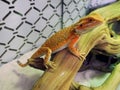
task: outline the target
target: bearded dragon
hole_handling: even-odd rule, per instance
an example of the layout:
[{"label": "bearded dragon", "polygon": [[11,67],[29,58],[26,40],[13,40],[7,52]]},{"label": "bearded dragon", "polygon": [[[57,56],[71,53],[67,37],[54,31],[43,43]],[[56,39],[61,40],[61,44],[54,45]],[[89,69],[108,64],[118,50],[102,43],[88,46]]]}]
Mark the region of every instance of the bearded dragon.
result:
[{"label": "bearded dragon", "polygon": [[80,36],[80,35],[92,30],[94,28],[101,24],[102,24],[103,20],[103,18],[98,14],[94,14],[86,16],[85,17],[81,19],[76,23],[59,31],[51,36],[51,37],[47,39],[43,45],[32,55],[30,59],[28,59],[27,63],[23,64],[19,61],[17,62],[20,66],[24,67],[30,64],[31,63],[33,63],[34,59],[39,57],[43,55],[45,55],[44,62],[44,66],[45,64],[46,68],[51,67],[49,68],[54,68],[55,66],[54,62],[50,61],[51,54],[55,52],[57,52],[67,47],[68,47],[68,49],[72,54],[76,56],[80,59],[80,58],[84,58],[84,55],[80,54],[80,53],[77,49],[76,47],[75,49],[75,44],[76,44]]}]

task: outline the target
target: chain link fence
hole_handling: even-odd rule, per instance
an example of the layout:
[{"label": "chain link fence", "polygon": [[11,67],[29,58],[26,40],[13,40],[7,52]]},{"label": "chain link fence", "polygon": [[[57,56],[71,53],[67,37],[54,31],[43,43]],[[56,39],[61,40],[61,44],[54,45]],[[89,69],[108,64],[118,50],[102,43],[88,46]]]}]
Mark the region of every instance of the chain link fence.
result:
[{"label": "chain link fence", "polygon": [[[104,2],[104,3],[108,3],[108,0],[0,0],[0,65],[7,63],[12,60],[19,57],[25,53],[38,47],[48,38],[53,34],[62,28],[68,26],[73,23],[80,19],[83,16],[89,11],[89,8],[94,7],[100,5]],[[116,0],[109,0],[109,2],[114,1]]]}]

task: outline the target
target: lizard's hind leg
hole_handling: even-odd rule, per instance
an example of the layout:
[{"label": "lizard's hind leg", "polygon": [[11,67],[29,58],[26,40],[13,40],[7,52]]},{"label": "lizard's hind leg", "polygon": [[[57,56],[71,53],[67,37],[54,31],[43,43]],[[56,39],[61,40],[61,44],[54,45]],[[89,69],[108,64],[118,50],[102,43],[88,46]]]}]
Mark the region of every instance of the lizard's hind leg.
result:
[{"label": "lizard's hind leg", "polygon": [[[54,69],[55,67],[55,63],[52,61],[50,61],[51,57],[52,51],[49,47],[41,47],[41,50],[44,54],[45,55],[44,64],[46,68],[50,68]],[[39,51],[38,50],[38,52],[39,52]]]},{"label": "lizard's hind leg", "polygon": [[24,64],[23,65],[20,61],[16,62],[21,66],[24,67],[28,65],[33,64],[34,66],[35,62],[35,59],[43,55],[45,55],[44,61],[43,65],[44,64],[46,68],[53,68],[54,70],[55,66],[54,62],[50,61],[51,56],[52,52],[52,50],[48,47],[42,47],[40,48],[32,55],[30,59],[28,59],[28,61]]}]

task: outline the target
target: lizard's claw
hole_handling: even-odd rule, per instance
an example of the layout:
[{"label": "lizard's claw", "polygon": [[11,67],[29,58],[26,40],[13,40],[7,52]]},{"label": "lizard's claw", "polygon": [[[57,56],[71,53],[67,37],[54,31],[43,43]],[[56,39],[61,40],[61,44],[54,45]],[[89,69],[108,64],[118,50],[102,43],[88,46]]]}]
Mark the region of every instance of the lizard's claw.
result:
[{"label": "lizard's claw", "polygon": [[80,59],[78,60],[85,60],[86,58],[85,57],[85,53],[81,53],[78,58]]},{"label": "lizard's claw", "polygon": [[55,69],[56,65],[55,62],[51,61],[47,61],[49,62],[45,63],[45,66],[47,69],[52,68],[50,69]]}]

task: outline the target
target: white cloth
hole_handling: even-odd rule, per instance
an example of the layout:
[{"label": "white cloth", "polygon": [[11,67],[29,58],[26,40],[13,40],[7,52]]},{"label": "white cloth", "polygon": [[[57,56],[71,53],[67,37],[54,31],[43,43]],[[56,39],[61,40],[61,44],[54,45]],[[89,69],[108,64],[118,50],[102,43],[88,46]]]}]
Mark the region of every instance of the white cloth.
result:
[{"label": "white cloth", "polygon": [[[0,90],[31,90],[31,89],[33,86],[36,80],[38,80],[43,73],[43,71],[32,68],[28,66],[23,68],[19,66],[16,62],[18,59],[16,59],[11,62],[4,65],[0,67]],[[84,71],[79,73],[78,72],[75,78],[76,81],[83,85],[96,87],[102,84],[110,74],[108,72],[107,74],[97,71],[89,70]],[[28,53],[27,53],[19,58],[19,60],[23,63],[25,63],[28,58],[35,52],[35,51],[36,50],[32,51]],[[119,88],[116,90],[120,90],[120,86]]]}]

